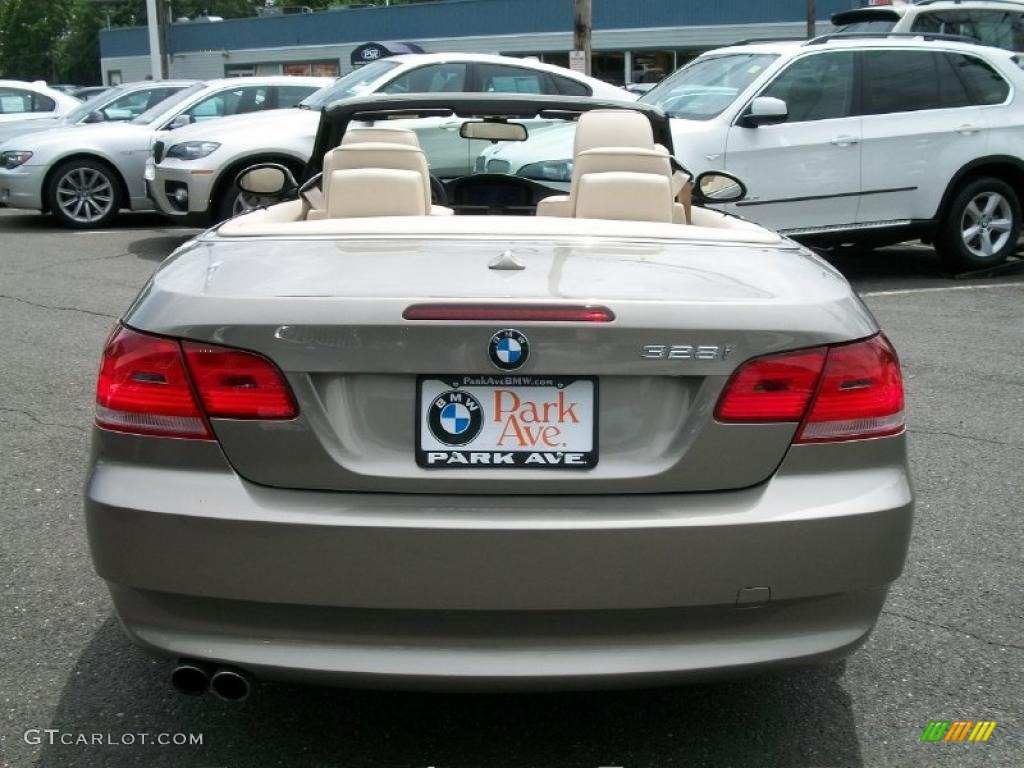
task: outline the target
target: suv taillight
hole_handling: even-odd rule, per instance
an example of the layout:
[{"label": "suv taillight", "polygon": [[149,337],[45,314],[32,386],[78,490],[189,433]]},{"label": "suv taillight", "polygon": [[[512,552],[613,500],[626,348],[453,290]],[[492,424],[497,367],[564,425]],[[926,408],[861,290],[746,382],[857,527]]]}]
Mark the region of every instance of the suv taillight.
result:
[{"label": "suv taillight", "polygon": [[106,429],[136,434],[213,440],[207,417],[243,419],[292,419],[298,413],[291,393],[280,371],[267,359],[257,354],[211,345],[154,336],[119,326],[105,346],[97,383],[96,402],[96,424]]},{"label": "suv taillight", "polygon": [[719,400],[714,416],[721,423],[801,422],[794,443],[828,442],[894,435],[905,429],[902,379],[897,355],[884,335],[878,334],[862,341],[756,358],[746,363],[733,375]]}]

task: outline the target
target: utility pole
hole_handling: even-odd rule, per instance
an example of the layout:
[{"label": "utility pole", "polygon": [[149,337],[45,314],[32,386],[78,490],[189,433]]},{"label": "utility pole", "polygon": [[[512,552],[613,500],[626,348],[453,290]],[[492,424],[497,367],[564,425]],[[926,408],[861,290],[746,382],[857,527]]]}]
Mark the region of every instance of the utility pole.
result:
[{"label": "utility pole", "polygon": [[816,18],[816,13],[815,0],[807,0],[807,18],[806,22],[807,36],[809,39],[816,36],[815,22]]},{"label": "utility pole", "polygon": [[584,63],[584,73],[588,76],[592,74],[591,47],[592,25],[592,11],[591,0],[574,0],[574,34],[573,51],[582,52]]},{"label": "utility pole", "polygon": [[146,0],[147,21],[150,56],[151,75],[153,80],[163,80],[163,60],[161,48],[160,17],[157,9],[158,5],[157,0]]}]

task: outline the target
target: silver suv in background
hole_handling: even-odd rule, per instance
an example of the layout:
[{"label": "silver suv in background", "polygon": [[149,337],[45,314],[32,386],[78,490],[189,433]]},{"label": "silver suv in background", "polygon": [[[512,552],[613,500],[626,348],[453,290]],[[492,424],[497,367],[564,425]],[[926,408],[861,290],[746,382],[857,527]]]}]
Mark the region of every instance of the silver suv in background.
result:
[{"label": "silver suv in background", "polygon": [[837,32],[845,34],[880,33],[914,33],[958,35],[976,40],[982,44],[1024,53],[1024,3],[1011,0],[922,0],[914,4],[873,6],[835,13],[831,18]]}]

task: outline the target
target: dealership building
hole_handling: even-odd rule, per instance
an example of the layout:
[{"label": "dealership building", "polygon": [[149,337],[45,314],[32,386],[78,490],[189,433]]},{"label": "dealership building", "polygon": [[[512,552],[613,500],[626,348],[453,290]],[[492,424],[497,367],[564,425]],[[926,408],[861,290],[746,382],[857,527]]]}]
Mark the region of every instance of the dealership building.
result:
[{"label": "dealership building", "polygon": [[[170,77],[205,79],[228,76],[265,74],[342,75],[360,62],[352,53],[370,41],[404,41],[427,52],[476,52],[531,56],[566,67],[572,46],[573,0],[443,0],[432,3],[335,9],[312,13],[283,13],[283,7],[253,18],[213,21],[199,20],[171,24],[166,34]],[[806,32],[807,0],[593,0],[593,74],[614,84],[655,81],[705,50],[750,38],[803,36]],[[102,74],[106,84],[141,80],[151,73],[146,27],[104,29],[100,36]],[[818,32],[828,31],[830,14],[863,4],[852,0],[816,0]]]}]

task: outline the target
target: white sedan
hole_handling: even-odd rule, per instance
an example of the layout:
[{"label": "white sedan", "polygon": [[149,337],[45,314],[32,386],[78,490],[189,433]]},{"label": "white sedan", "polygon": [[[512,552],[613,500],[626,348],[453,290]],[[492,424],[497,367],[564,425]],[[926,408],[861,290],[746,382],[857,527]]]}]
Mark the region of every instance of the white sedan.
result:
[{"label": "white sedan", "polygon": [[78,106],[81,101],[63,92],[49,87],[42,81],[29,82],[8,80],[0,80],[0,123],[47,118],[59,117]]}]

